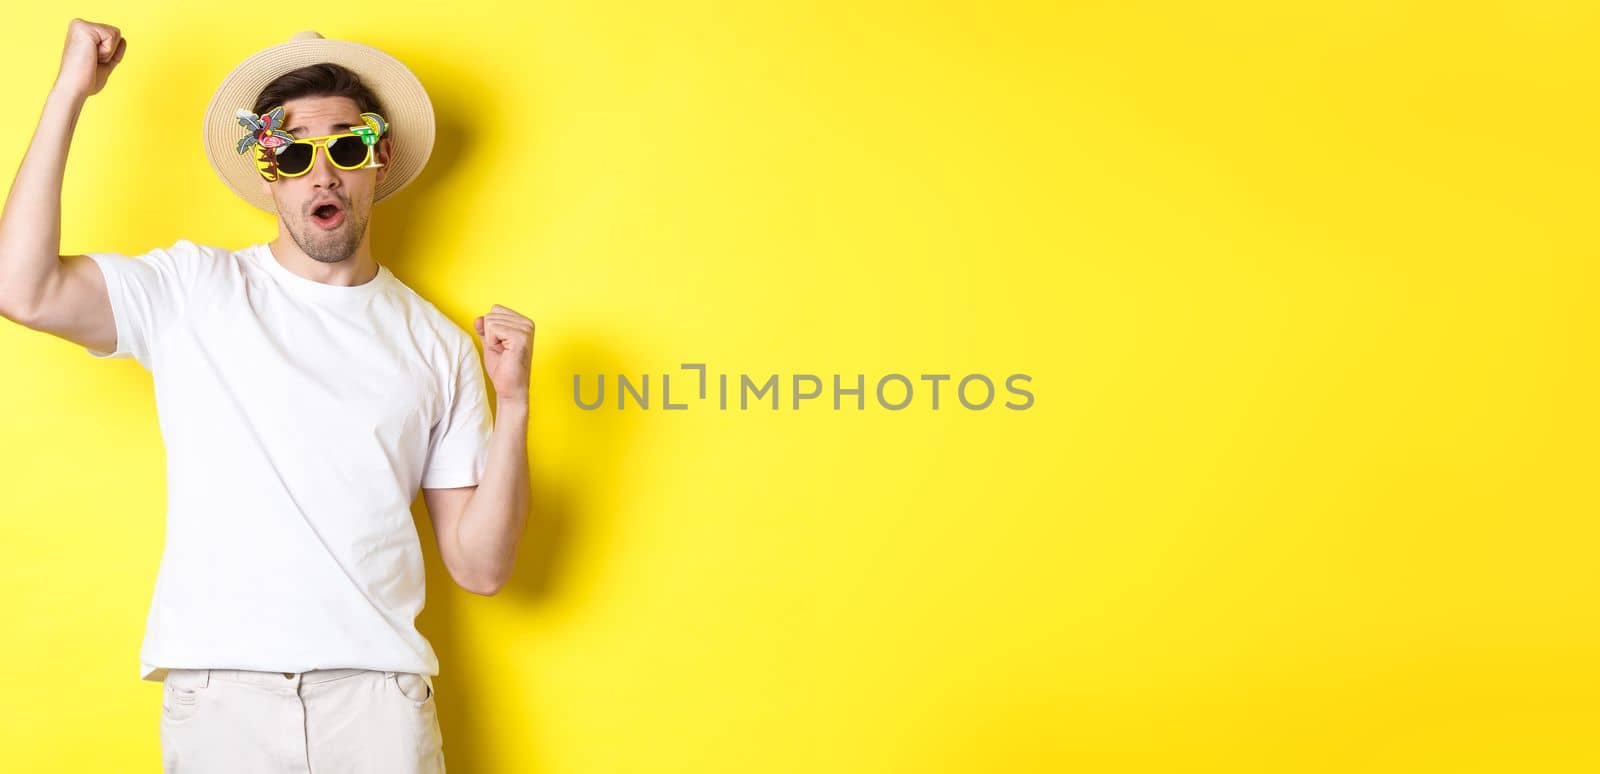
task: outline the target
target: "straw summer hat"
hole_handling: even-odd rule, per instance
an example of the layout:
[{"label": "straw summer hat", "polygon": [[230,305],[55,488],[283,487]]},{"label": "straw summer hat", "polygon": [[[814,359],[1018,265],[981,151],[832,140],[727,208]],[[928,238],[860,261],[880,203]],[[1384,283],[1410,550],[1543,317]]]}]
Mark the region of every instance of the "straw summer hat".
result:
[{"label": "straw summer hat", "polygon": [[237,153],[236,144],[250,132],[236,118],[237,109],[251,110],[260,92],[277,77],[304,66],[324,62],[334,63],[352,70],[380,101],[392,148],[386,176],[375,192],[375,203],[399,191],[421,172],[431,153],[436,131],[432,103],[418,78],[397,59],[373,47],[349,41],[327,39],[311,31],[296,33],[289,41],[252,54],[224,78],[205,113],[203,132],[207,156],[215,171],[232,190],[252,206],[276,214],[273,198],[261,191],[259,175],[250,154]]}]

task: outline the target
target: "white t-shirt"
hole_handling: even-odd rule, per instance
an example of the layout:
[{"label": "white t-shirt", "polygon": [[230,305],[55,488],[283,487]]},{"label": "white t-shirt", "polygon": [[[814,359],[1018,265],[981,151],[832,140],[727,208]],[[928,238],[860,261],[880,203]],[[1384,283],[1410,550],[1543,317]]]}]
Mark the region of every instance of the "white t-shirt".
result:
[{"label": "white t-shirt", "polygon": [[375,279],[355,287],[321,283],[289,272],[263,243],[234,251],[182,241],[143,255],[89,254],[104,273],[118,338],[116,352],[85,351],[96,357],[133,357],[151,372],[167,467],[166,537],[140,654],[141,679],[161,681],[169,668],[233,668],[287,672],[347,667],[437,675],[437,656],[413,623],[424,604],[424,562],[410,508],[420,488],[474,486],[484,473],[492,424],[483,374],[472,337],[381,266]]}]

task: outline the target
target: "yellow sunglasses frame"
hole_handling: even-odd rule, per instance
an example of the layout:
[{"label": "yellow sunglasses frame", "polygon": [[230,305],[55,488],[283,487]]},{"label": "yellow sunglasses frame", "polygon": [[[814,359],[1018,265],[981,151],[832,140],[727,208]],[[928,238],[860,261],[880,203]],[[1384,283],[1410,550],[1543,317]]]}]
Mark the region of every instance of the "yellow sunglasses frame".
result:
[{"label": "yellow sunglasses frame", "polygon": [[[361,162],[353,166],[346,167],[334,161],[327,147],[332,142],[345,137],[361,138],[355,131],[307,138],[297,138],[288,145],[305,143],[312,146],[312,159],[305,169],[298,173],[288,173],[265,159],[268,154],[277,155],[274,149],[258,148],[257,170],[268,183],[284,177],[292,178],[307,175],[316,164],[319,147],[330,164],[339,169],[348,171],[357,169],[383,167],[382,163],[376,160],[376,144],[366,145],[367,154]],[[268,170],[275,170],[277,177],[269,177]]]}]

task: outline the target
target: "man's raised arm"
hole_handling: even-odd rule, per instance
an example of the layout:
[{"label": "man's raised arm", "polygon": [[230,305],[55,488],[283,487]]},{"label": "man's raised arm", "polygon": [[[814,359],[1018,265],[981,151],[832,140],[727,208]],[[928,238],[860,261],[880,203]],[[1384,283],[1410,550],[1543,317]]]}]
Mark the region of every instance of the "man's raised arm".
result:
[{"label": "man's raised arm", "polygon": [[74,19],[70,22],[59,75],[48,97],[35,134],[13,182],[0,219],[0,315],[32,329],[47,332],[94,349],[108,352],[116,348],[116,331],[103,274],[86,255],[59,256],[62,181],[71,138],[84,103],[103,88],[111,72],[123,58],[127,44],[116,27]]}]

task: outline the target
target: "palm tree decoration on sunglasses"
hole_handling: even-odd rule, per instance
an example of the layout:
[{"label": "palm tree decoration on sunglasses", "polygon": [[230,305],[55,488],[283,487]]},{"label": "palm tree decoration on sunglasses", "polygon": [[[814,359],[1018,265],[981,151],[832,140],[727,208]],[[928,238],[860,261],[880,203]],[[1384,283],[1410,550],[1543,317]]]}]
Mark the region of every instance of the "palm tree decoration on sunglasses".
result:
[{"label": "palm tree decoration on sunglasses", "polygon": [[258,115],[249,110],[241,108],[235,113],[239,124],[249,130],[250,134],[240,139],[236,146],[236,152],[242,155],[253,145],[260,149],[256,157],[257,167],[268,180],[277,180],[277,155],[282,153],[295,139],[292,135],[280,129],[284,119],[284,107],[280,105],[263,114]]}]

